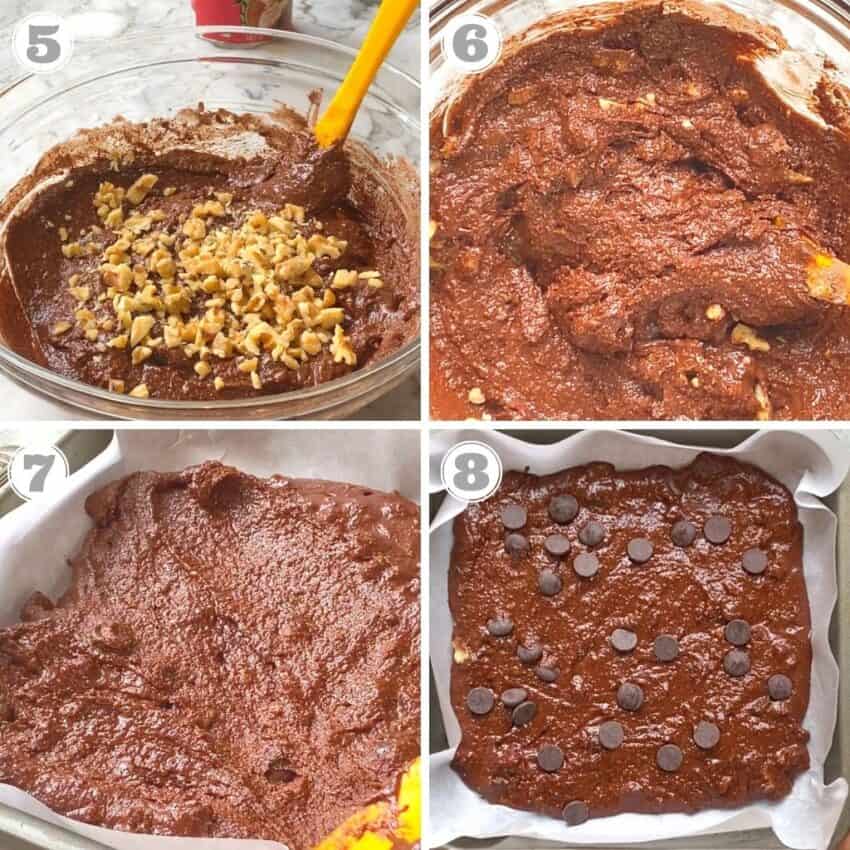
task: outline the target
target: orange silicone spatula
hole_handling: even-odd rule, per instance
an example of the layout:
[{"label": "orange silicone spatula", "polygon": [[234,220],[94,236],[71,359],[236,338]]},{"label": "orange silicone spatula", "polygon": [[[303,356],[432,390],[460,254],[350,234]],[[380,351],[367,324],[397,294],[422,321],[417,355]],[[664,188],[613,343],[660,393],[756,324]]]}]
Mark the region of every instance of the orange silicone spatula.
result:
[{"label": "orange silicone spatula", "polygon": [[378,70],[417,6],[419,0],[382,0],[376,16],[352,65],[325,112],[315,125],[315,136],[320,146],[327,148],[345,139],[364,97]]}]

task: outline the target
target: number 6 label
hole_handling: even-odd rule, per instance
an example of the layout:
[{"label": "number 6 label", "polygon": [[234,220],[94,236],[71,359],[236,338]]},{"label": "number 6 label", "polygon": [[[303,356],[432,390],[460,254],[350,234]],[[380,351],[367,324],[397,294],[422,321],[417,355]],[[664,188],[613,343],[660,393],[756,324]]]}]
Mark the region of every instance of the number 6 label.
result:
[{"label": "number 6 label", "polygon": [[459,500],[469,502],[483,501],[495,492],[501,482],[503,471],[501,460],[496,452],[488,445],[475,441],[467,441],[454,445],[444,456],[441,466],[441,476],[443,485],[450,495]]},{"label": "number 6 label", "polygon": [[38,74],[51,73],[64,67],[70,59],[73,52],[73,39],[70,28],[61,16],[49,12],[31,14],[16,24],[12,37],[12,48],[18,63],[30,72]]},{"label": "number 6 label", "polygon": [[444,55],[448,63],[456,70],[462,73],[479,73],[492,66],[498,59],[501,53],[502,41],[499,29],[491,20],[481,15],[471,14],[458,16],[447,25],[442,41]]},{"label": "number 6 label", "polygon": [[48,444],[36,444],[19,448],[13,456],[9,466],[9,482],[14,492],[21,498],[28,501],[42,499],[60,492],[69,476],[69,467],[67,459],[63,452],[55,446]]}]

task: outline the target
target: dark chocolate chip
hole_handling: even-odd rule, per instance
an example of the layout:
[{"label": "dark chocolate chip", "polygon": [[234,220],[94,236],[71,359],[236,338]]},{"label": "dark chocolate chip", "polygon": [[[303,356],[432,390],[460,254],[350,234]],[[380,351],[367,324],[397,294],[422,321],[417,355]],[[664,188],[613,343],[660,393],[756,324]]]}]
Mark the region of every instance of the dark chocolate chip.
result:
[{"label": "dark chocolate chip", "polygon": [[529,551],[529,543],[526,537],[517,533],[511,533],[505,536],[505,549],[507,553],[513,557],[518,558],[523,556]]},{"label": "dark chocolate chip", "polygon": [[768,690],[770,697],[773,701],[783,701],[789,699],[793,690],[792,682],[788,677],[782,674],[775,674],[768,679]]},{"label": "dark chocolate chip", "polygon": [[535,669],[535,673],[540,680],[547,683],[553,682],[557,680],[559,673],[558,669],[540,665]]},{"label": "dark chocolate chip", "polygon": [[640,564],[647,562],[652,556],[654,549],[652,542],[645,538],[634,538],[627,544],[627,552],[630,559],[634,562]]},{"label": "dark chocolate chip", "polygon": [[750,659],[747,652],[740,650],[732,650],[724,657],[724,668],[728,675],[735,677],[741,677],[747,674],[750,670]]},{"label": "dark chocolate chip", "polygon": [[568,826],[576,826],[585,823],[589,818],[589,810],[587,804],[582,801],[572,801],[565,806],[563,810],[563,818]]},{"label": "dark chocolate chip", "polygon": [[693,523],[687,520],[679,520],[673,526],[671,532],[671,539],[676,546],[683,548],[689,547],[694,541],[697,535],[697,528]]},{"label": "dark chocolate chip", "polygon": [[720,729],[716,724],[706,721],[700,721],[694,729],[693,738],[698,747],[705,750],[709,750],[716,746],[720,739]]},{"label": "dark chocolate chip", "polygon": [[571,547],[569,539],[565,536],[560,534],[553,534],[546,537],[544,544],[545,550],[552,556],[558,558],[562,557],[569,553]]},{"label": "dark chocolate chip", "polygon": [[490,634],[496,637],[504,637],[509,635],[512,633],[514,626],[512,621],[507,618],[493,618],[487,622],[487,629]]},{"label": "dark chocolate chip", "polygon": [[297,773],[289,765],[286,759],[282,758],[278,758],[271,761],[265,772],[265,776],[268,781],[273,784],[286,784],[291,782],[297,777]]},{"label": "dark chocolate chip", "polygon": [[542,658],[543,650],[541,646],[532,644],[531,646],[519,645],[517,649],[517,655],[521,662],[525,664],[535,664]]},{"label": "dark chocolate chip", "polygon": [[577,516],[579,508],[577,500],[571,495],[556,496],[550,501],[548,511],[552,520],[559,524],[568,524]]},{"label": "dark chocolate chip", "polygon": [[637,646],[637,635],[630,631],[623,629],[617,629],[610,635],[610,642],[615,649],[620,652],[631,652]]},{"label": "dark chocolate chip", "polygon": [[12,722],[15,718],[14,708],[8,700],[0,698],[0,721],[7,722]]},{"label": "dark chocolate chip", "polygon": [[525,701],[528,695],[526,690],[522,688],[511,688],[504,691],[501,695],[501,700],[504,706],[510,708],[514,708],[521,703]]},{"label": "dark chocolate chip", "polygon": [[644,694],[640,686],[630,682],[625,682],[619,688],[617,694],[617,703],[622,709],[633,712],[639,710],[644,701]]},{"label": "dark chocolate chip", "polygon": [[589,578],[595,575],[599,569],[599,560],[593,553],[582,553],[575,558],[573,562],[573,567],[576,574],[583,578]]},{"label": "dark chocolate chip", "polygon": [[731,523],[726,517],[719,515],[713,515],[707,519],[704,525],[704,534],[707,540],[713,544],[718,545],[725,543],[730,537],[732,528]]},{"label": "dark chocolate chip", "polygon": [[515,726],[522,726],[526,725],[532,721],[536,715],[537,711],[537,707],[535,703],[531,701],[524,701],[514,708],[512,715],[512,721]]},{"label": "dark chocolate chip", "polygon": [[682,751],[678,746],[671,744],[667,744],[658,749],[657,756],[657,763],[659,768],[666,772],[677,772],[683,763],[683,755]]},{"label": "dark chocolate chip", "polygon": [[624,743],[624,730],[621,724],[615,721],[609,721],[602,724],[599,729],[599,742],[604,749],[611,750],[617,749]]},{"label": "dark chocolate chip", "polygon": [[539,751],[537,757],[539,767],[545,772],[552,773],[557,771],[563,766],[564,758],[563,753],[559,747],[549,744],[545,744]]},{"label": "dark chocolate chip", "polygon": [[739,619],[734,619],[729,622],[725,629],[725,637],[728,642],[736,646],[745,646],[750,642],[751,636],[751,629],[749,625],[746,621]]},{"label": "dark chocolate chip", "polygon": [[538,586],[541,593],[545,596],[550,597],[559,593],[562,588],[562,582],[560,577],[555,573],[550,570],[543,570],[538,577]]},{"label": "dark chocolate chip", "polygon": [[604,540],[606,532],[605,528],[600,522],[591,520],[582,527],[579,532],[579,539],[584,545],[593,547],[598,545]]},{"label": "dark chocolate chip", "polygon": [[742,565],[745,571],[752,575],[760,575],[765,571],[768,565],[768,560],[767,555],[763,550],[756,548],[751,548],[743,553],[742,560]]},{"label": "dark chocolate chip", "polygon": [[476,715],[485,715],[491,711],[495,702],[494,694],[490,689],[482,687],[477,687],[470,690],[467,696],[467,706],[470,712]]},{"label": "dark chocolate chip", "polygon": [[679,651],[679,645],[677,639],[671,635],[664,634],[657,637],[654,643],[654,649],[655,655],[658,661],[666,663],[674,660],[678,657]]},{"label": "dark chocolate chip", "polygon": [[518,504],[508,504],[501,509],[501,517],[504,527],[510,530],[517,530],[522,528],[526,525],[527,519],[527,512],[525,508]]}]

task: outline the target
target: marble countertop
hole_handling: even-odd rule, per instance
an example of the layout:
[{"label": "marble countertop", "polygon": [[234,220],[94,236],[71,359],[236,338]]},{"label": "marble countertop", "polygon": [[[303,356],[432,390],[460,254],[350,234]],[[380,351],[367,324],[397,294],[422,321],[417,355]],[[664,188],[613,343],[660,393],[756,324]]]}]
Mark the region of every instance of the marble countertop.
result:
[{"label": "marble countertop", "polygon": [[[144,34],[154,30],[193,25],[194,21],[190,0],[48,0],[37,8],[52,11],[68,19],[75,33],[75,55],[82,55],[106,39]],[[354,47],[359,46],[378,6],[377,0],[294,0],[293,21],[296,31],[322,37]],[[0,374],[0,392],[9,420],[66,420],[95,418],[74,408],[60,404],[38,394]],[[418,420],[420,416],[419,401],[420,383],[418,373],[395,390],[357,414],[356,419],[396,420]],[[394,65],[419,78],[419,16],[418,12],[396,43],[390,58]],[[1,0],[0,5],[0,43],[8,46],[15,23],[34,10],[30,0]],[[21,75],[21,69],[15,64],[10,49],[0,51],[0,88]]]}]

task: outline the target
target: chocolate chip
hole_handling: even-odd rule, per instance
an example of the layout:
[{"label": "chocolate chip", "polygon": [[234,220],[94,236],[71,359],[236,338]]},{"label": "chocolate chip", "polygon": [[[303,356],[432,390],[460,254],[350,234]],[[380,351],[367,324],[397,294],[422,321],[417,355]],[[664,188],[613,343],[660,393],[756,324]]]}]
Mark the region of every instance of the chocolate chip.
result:
[{"label": "chocolate chip", "polygon": [[568,524],[577,516],[579,508],[577,500],[571,495],[556,496],[550,501],[548,509],[549,514],[552,520],[559,524]]},{"label": "chocolate chip", "polygon": [[522,528],[526,525],[527,519],[527,512],[525,508],[518,504],[507,504],[501,510],[501,517],[504,527],[510,530],[517,530]]},{"label": "chocolate chip", "polygon": [[549,744],[545,744],[538,752],[537,759],[539,767],[545,772],[553,773],[557,771],[563,766],[564,760],[563,753],[559,747]]},{"label": "chocolate chip", "polygon": [[731,523],[726,517],[719,515],[713,515],[705,522],[703,531],[707,540],[713,544],[718,545],[725,543],[730,537],[732,528]]},{"label": "chocolate chip", "polygon": [[582,527],[579,532],[579,539],[584,545],[593,547],[598,545],[604,540],[606,532],[605,528],[600,522],[591,520]]},{"label": "chocolate chip", "polygon": [[682,751],[678,746],[671,744],[667,744],[658,749],[657,756],[657,761],[658,767],[666,772],[677,772],[683,763],[683,755]]},{"label": "chocolate chip", "polygon": [[10,702],[4,698],[0,698],[0,721],[7,722],[12,722],[15,718],[15,714],[14,709]]},{"label": "chocolate chip", "polygon": [[673,526],[671,532],[671,539],[676,546],[683,548],[689,547],[694,541],[697,535],[697,528],[693,523],[687,520],[679,520]]},{"label": "chocolate chip", "polygon": [[559,673],[558,669],[540,665],[535,669],[535,673],[540,680],[547,683],[553,682],[557,680]]},{"label": "chocolate chip", "polygon": [[741,650],[732,650],[724,657],[724,668],[728,675],[735,677],[741,677],[747,674],[750,670],[750,659],[748,653]]},{"label": "chocolate chip", "polygon": [[664,634],[659,636],[655,639],[654,646],[655,655],[658,661],[666,663],[674,660],[678,657],[679,651],[679,647],[677,639],[671,635]]},{"label": "chocolate chip", "polygon": [[265,772],[265,776],[268,781],[273,784],[286,784],[293,781],[297,777],[297,773],[288,764],[287,760],[283,758],[277,758],[270,763]]},{"label": "chocolate chip", "polygon": [[508,554],[515,558],[523,557],[529,551],[529,544],[527,538],[520,534],[512,533],[505,536],[505,549]]},{"label": "chocolate chip", "polygon": [[693,738],[698,747],[705,750],[709,750],[716,746],[720,739],[720,729],[716,724],[702,720],[694,729]]},{"label": "chocolate chip", "polygon": [[750,642],[751,636],[751,629],[749,625],[746,621],[739,619],[734,619],[729,622],[725,629],[725,637],[728,642],[736,646],[745,646]]},{"label": "chocolate chip", "polygon": [[545,550],[553,557],[559,558],[569,553],[571,546],[569,539],[565,536],[560,534],[554,534],[546,537],[544,544]]},{"label": "chocolate chip", "polygon": [[634,562],[640,564],[647,562],[652,556],[654,549],[652,542],[645,538],[634,538],[627,544],[627,552],[630,559]]},{"label": "chocolate chip", "polygon": [[616,629],[610,636],[610,642],[615,649],[620,652],[631,652],[637,646],[637,635],[630,631],[623,629]]},{"label": "chocolate chip", "polygon": [[469,691],[466,702],[469,710],[472,714],[479,715],[485,715],[491,711],[495,702],[494,694],[490,689],[482,687],[476,687]]},{"label": "chocolate chip", "polygon": [[511,688],[506,690],[502,693],[500,698],[504,706],[510,708],[514,708],[518,705],[526,700],[528,694],[526,690],[522,688]]},{"label": "chocolate chip", "polygon": [[582,801],[572,801],[565,806],[563,810],[563,818],[568,826],[576,826],[585,823],[589,818],[589,810],[587,804]]},{"label": "chocolate chip", "polygon": [[531,701],[524,701],[514,708],[512,715],[512,721],[515,726],[522,726],[526,725],[532,721],[536,715],[537,711],[537,707],[535,703]]},{"label": "chocolate chip", "polygon": [[773,701],[783,701],[789,699],[793,690],[792,682],[788,677],[782,674],[775,674],[768,679],[768,690],[770,697]]},{"label": "chocolate chip", "polygon": [[624,730],[621,724],[615,721],[609,721],[602,724],[599,728],[598,738],[602,747],[608,750],[613,750],[617,749],[623,744],[624,738]]},{"label": "chocolate chip", "polygon": [[517,655],[521,662],[525,664],[535,664],[541,659],[543,652],[542,646],[536,645],[527,646],[523,645],[519,645],[517,649]]},{"label": "chocolate chip", "polygon": [[488,621],[487,625],[487,629],[490,634],[496,637],[504,637],[509,635],[512,633],[514,626],[512,621],[507,618],[493,618]]},{"label": "chocolate chip", "polygon": [[559,593],[562,588],[562,582],[560,577],[550,570],[543,570],[538,577],[538,586],[541,593],[545,596],[550,597]]},{"label": "chocolate chip", "polygon": [[617,703],[622,709],[633,712],[639,710],[644,701],[644,694],[640,686],[629,682],[625,682],[619,688],[617,694]]},{"label": "chocolate chip", "polygon": [[742,565],[745,571],[752,575],[760,575],[765,571],[768,565],[768,560],[767,555],[763,550],[756,548],[751,548],[743,553],[742,560]]},{"label": "chocolate chip", "polygon": [[593,553],[582,553],[576,557],[573,563],[573,567],[576,574],[583,578],[589,578],[595,575],[599,569],[599,560]]}]

